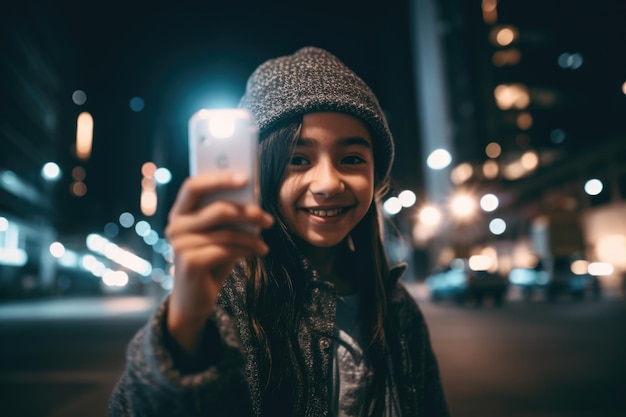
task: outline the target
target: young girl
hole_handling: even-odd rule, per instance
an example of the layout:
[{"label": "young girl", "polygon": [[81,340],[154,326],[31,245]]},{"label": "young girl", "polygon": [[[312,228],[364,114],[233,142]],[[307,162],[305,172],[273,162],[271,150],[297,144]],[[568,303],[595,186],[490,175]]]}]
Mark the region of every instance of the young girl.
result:
[{"label": "young girl", "polygon": [[[394,151],[393,140],[381,108],[369,87],[337,58],[323,49],[308,47],[289,55],[264,62],[249,78],[240,106],[252,112],[260,129],[261,207],[237,205],[221,201],[199,208],[198,203],[205,194],[243,186],[247,180],[233,174],[201,175],[185,180],[170,213],[166,234],[175,253],[175,286],[152,319],[133,339],[128,348],[126,370],[110,399],[110,416],[383,416],[387,417],[448,416],[448,411],[425,321],[416,303],[398,281],[404,267],[389,267],[382,244],[378,204],[387,187]],[[258,235],[231,226],[248,223],[264,230]]]}]

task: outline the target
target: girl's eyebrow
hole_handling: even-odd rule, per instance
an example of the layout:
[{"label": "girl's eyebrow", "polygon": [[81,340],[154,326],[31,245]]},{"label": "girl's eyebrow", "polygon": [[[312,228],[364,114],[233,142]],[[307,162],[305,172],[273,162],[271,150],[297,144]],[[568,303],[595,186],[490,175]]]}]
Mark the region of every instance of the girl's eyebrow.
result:
[{"label": "girl's eyebrow", "polygon": [[[338,140],[337,145],[341,147],[348,147],[354,145],[362,146],[371,149],[372,147],[371,143],[366,139],[362,137],[357,136],[351,137],[342,138]],[[296,146],[299,147],[317,147],[317,142],[315,139],[307,138],[302,137],[297,139]]]}]

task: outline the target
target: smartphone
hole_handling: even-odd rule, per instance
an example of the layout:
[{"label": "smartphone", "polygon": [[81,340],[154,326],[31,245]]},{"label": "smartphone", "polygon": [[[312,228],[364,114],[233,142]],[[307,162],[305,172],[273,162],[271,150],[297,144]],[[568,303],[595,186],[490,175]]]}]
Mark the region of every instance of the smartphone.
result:
[{"label": "smartphone", "polygon": [[258,142],[258,129],[251,113],[246,110],[233,108],[234,109],[202,109],[198,111],[190,118],[188,126],[189,138],[190,175],[223,171],[243,173],[249,180],[245,187],[235,190],[227,190],[214,193],[202,200],[202,205],[217,200],[226,200],[241,204],[259,204]]}]

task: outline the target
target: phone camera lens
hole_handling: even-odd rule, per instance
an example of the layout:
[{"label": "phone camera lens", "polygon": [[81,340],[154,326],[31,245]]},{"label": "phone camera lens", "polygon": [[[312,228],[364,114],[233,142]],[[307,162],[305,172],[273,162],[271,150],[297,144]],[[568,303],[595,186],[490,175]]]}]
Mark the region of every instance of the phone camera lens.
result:
[{"label": "phone camera lens", "polygon": [[228,166],[228,155],[224,154],[221,154],[217,156],[216,161],[216,165],[221,169],[226,169]]}]

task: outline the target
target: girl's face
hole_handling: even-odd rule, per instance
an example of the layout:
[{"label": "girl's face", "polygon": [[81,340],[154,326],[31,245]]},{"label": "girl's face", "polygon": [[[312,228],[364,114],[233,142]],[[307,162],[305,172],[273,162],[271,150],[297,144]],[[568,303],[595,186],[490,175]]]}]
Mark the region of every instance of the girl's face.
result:
[{"label": "girl's face", "polygon": [[303,116],[301,132],[280,191],[279,202],[281,211],[291,231],[308,243],[317,247],[331,247],[341,243],[368,211],[374,197],[374,161],[372,140],[368,130],[360,120],[347,114],[328,112],[307,114]]}]

